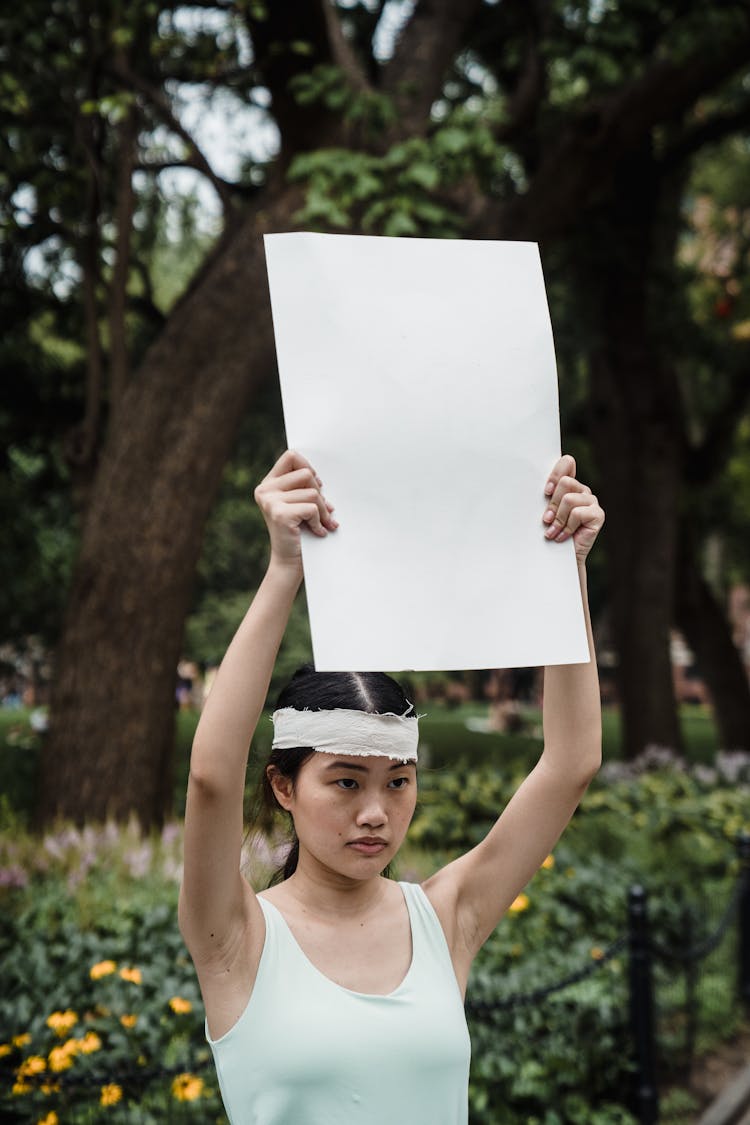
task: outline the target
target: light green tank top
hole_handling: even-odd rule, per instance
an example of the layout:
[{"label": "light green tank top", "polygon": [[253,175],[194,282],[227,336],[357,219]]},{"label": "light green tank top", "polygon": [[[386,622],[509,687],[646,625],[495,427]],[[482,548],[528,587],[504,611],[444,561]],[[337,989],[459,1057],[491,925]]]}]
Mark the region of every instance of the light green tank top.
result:
[{"label": "light green tank top", "polygon": [[252,995],[238,1022],[217,1041],[206,1035],[214,1056],[222,1097],[231,1125],[445,1125],[466,1125],[468,1118],[469,1037],[462,1000],[441,923],[423,890],[416,884],[400,883],[408,907],[412,937],[412,963],[402,983],[387,996],[358,993],[336,984],[314,967],[297,943],[277,907],[259,897],[265,918],[266,936]]}]

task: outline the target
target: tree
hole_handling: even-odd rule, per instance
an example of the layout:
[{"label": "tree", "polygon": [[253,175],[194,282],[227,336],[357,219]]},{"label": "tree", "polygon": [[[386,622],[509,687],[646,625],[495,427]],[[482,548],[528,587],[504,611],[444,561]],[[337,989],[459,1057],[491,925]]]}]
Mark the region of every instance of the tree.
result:
[{"label": "tree", "polygon": [[[106,440],[98,440],[66,619],[58,651],[50,736],[45,751],[41,817],[125,815],[135,808],[145,823],[157,822],[169,803],[173,681],[202,533],[240,419],[273,369],[273,350],[260,235],[300,224],[384,233],[534,238],[548,247],[567,245],[583,214],[608,214],[613,228],[623,208],[622,176],[632,162],[643,169],[665,136],[676,144],[725,117],[746,121],[746,96],[728,81],[750,62],[750,15],[744,2],[710,7],[686,0],[613,8],[556,2],[422,0],[403,12],[403,26],[390,56],[379,59],[372,42],[383,5],[334,6],[321,0],[264,5],[256,0],[228,4],[216,2],[226,34],[206,34],[187,45],[165,4],[111,5],[94,19],[85,3],[53,6],[55,20],[74,23],[60,37],[86,48],[68,54],[86,61],[70,86],[76,92],[67,110],[79,127],[86,156],[84,233],[77,240],[87,338],[88,398],[81,447],[88,454],[91,433],[102,435],[102,381],[108,375]],[[196,277],[133,367],[126,355],[128,310],[135,309],[132,168],[155,161],[141,152],[145,134],[157,120],[183,140],[181,158],[210,178],[224,206],[225,230]],[[280,137],[279,157],[236,184],[223,183],[179,122],[171,99],[175,82],[200,75],[213,85],[232,84],[249,100],[266,89]],[[678,500],[679,458],[660,459],[658,433],[639,469],[649,521],[657,521],[660,505]],[[638,393],[655,418],[664,392],[642,387],[632,364],[608,375],[615,394]],[[637,604],[651,604],[650,578],[636,567],[630,589]],[[665,642],[660,628],[642,624],[663,671]],[[107,269],[95,252],[105,234],[111,239]],[[102,339],[101,293],[108,296],[109,331]],[[609,509],[630,501],[616,488]],[[664,566],[672,567],[673,544],[665,542]],[[602,450],[602,475],[612,464]],[[251,55],[239,49],[247,33]]]}]

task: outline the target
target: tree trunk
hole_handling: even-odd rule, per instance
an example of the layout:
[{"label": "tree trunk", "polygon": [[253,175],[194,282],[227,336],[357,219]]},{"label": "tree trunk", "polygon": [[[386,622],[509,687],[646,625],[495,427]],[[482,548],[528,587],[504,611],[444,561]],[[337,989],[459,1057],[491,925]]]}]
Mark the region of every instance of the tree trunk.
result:
[{"label": "tree trunk", "polygon": [[58,654],[51,703],[51,725],[43,753],[42,783],[38,813],[41,823],[60,815],[77,820],[127,816],[134,810],[145,826],[159,823],[170,806],[175,677],[203,529],[241,418],[254,388],[274,370],[274,353],[261,230],[288,229],[298,200],[286,194],[273,203],[260,221],[250,217],[175,312],[122,396],[117,425],[108,439],[82,534],[81,547]]},{"label": "tree trunk", "polygon": [[606,540],[614,643],[618,654],[617,683],[623,730],[623,754],[631,759],[651,744],[681,749],[681,737],[674,698],[670,652],[670,631],[673,609],[675,510],[679,494],[679,445],[656,418],[635,426],[632,417],[623,417],[622,399],[630,393],[623,383],[633,358],[620,354],[613,363],[613,356],[597,355],[592,364],[592,403],[594,418],[594,449],[606,490],[601,499],[607,513]]},{"label": "tree trunk", "polygon": [[[340,35],[332,35],[328,0],[272,7],[252,24],[256,66],[266,77],[282,132],[282,154],[255,213],[234,227],[218,246],[123,392],[101,461],[87,515],[56,662],[50,729],[44,749],[37,820],[40,825],[58,816],[84,821],[137,814],[144,826],[158,824],[170,807],[176,669],[203,530],[242,416],[254,388],[274,370],[274,350],[262,239],[262,231],[289,230],[302,194],[285,186],[284,170],[295,151],[340,143],[347,134],[346,120],[317,103],[302,111],[289,86],[294,74],[310,68],[310,62],[293,51],[278,51],[279,42],[299,40],[315,44],[313,63],[354,60]],[[459,0],[445,0],[431,15],[446,34],[430,37],[430,49],[421,54],[419,89],[439,90],[447,47],[456,48],[469,10],[461,17]],[[125,75],[168,116],[169,106],[149,84]]]},{"label": "tree trunk", "polygon": [[618,177],[613,204],[606,212],[607,235],[600,228],[592,254],[595,273],[588,282],[598,294],[599,332],[591,357],[591,434],[600,475],[607,488],[601,499],[607,512],[606,534],[614,640],[618,656],[617,684],[623,724],[623,753],[630,759],[652,744],[681,749],[681,735],[674,696],[670,650],[670,629],[673,621],[678,509],[683,455],[679,389],[672,369],[662,361],[649,324],[647,282],[651,268],[658,188],[647,153],[633,159]]},{"label": "tree trunk", "polygon": [[684,530],[680,544],[678,580],[677,617],[678,623],[697,659],[702,677],[709,688],[721,747],[727,750],[750,750],[750,687],[741,657],[733,641],[729,621],[700,571],[693,541],[688,530]]}]

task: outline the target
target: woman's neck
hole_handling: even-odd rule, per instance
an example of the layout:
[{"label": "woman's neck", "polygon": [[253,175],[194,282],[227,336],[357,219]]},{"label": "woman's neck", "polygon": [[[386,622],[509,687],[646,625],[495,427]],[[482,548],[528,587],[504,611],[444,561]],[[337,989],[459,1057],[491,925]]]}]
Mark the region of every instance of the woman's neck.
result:
[{"label": "woman's neck", "polygon": [[355,880],[324,867],[301,852],[297,869],[282,885],[288,895],[304,912],[322,920],[359,917],[377,908],[384,900],[388,891],[389,880],[378,874],[366,879]]}]

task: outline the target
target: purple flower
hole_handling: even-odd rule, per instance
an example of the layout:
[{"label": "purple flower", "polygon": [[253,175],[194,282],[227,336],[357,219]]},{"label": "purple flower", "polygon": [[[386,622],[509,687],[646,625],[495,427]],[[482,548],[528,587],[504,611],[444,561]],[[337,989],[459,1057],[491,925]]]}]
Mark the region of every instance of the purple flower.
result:
[{"label": "purple flower", "polygon": [[23,888],[27,886],[29,880],[26,871],[15,863],[14,865],[0,868],[0,887],[8,887]]}]

